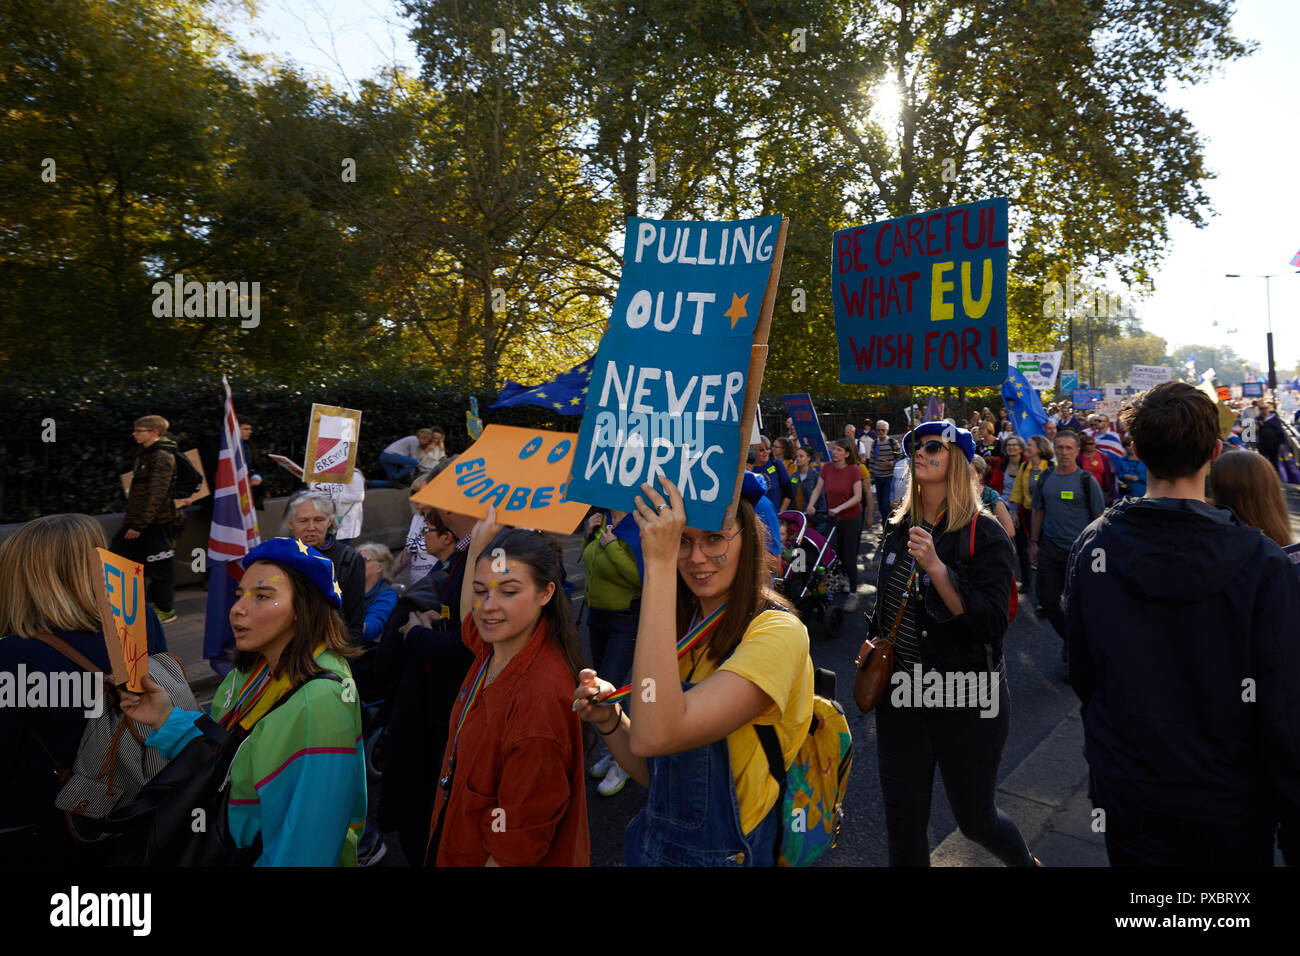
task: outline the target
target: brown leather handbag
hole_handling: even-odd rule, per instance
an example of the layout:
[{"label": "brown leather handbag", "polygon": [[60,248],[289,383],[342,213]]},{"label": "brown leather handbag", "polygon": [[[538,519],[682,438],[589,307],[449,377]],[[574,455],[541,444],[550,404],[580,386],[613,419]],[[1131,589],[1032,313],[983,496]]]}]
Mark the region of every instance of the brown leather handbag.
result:
[{"label": "brown leather handbag", "polygon": [[883,696],[893,670],[894,658],[894,639],[904,613],[908,597],[905,591],[888,636],[881,636],[873,640],[869,638],[862,645],[856,662],[857,666],[853,690],[855,702],[863,713],[868,713],[876,707]]}]

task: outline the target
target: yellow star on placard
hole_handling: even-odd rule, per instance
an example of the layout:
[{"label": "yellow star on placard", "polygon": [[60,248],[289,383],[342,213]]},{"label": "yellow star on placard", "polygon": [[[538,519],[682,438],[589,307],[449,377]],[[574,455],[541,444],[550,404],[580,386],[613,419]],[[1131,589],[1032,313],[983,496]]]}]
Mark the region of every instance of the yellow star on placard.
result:
[{"label": "yellow star on placard", "polygon": [[333,588],[334,592],[338,597],[342,598],[342,594],[341,589],[336,580],[333,584]]},{"label": "yellow star on placard", "polygon": [[300,550],[304,555],[308,554],[308,549],[306,545],[300,540],[296,540],[296,543]]},{"label": "yellow star on placard", "polygon": [[734,328],[738,320],[747,317],[746,304],[748,297],[748,293],[742,296],[733,293],[733,300],[731,306],[723,315],[731,319],[731,328]]},{"label": "yellow star on placard", "polygon": [[574,396],[570,401],[570,405],[576,406],[581,404],[581,398]]}]

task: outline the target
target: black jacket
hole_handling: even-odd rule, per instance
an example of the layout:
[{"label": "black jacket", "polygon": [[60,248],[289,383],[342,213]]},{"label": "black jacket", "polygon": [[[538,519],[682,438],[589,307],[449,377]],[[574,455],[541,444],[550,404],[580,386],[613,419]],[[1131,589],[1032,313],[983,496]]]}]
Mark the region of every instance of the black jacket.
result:
[{"label": "black jacket", "polygon": [[[0,831],[54,821],[57,825],[50,829],[63,837],[67,831],[53,802],[61,786],[54,772],[51,755],[66,767],[71,767],[88,720],[82,708],[0,706]],[[46,644],[34,638],[0,635],[0,673],[12,688],[21,672],[29,678],[35,674],[80,673],[79,667]],[[105,671],[112,669],[102,632],[54,630],[55,634]],[[146,609],[147,641],[150,655],[168,650],[165,634],[152,609]],[[40,738],[40,745],[32,738],[32,731]],[[49,755],[40,746],[49,747]]]},{"label": "black jacket", "polygon": [[342,616],[354,643],[361,646],[363,640],[365,613],[365,558],[349,545],[341,544],[331,536],[319,550],[334,563],[336,577],[342,594]]},{"label": "black jacket", "polygon": [[1098,786],[1121,803],[1188,820],[1233,825],[1269,814],[1285,823],[1282,849],[1292,864],[1298,859],[1295,828],[1300,822],[1300,589],[1295,572],[1278,546],[1256,529],[1240,522],[1232,511],[1196,501],[1163,498],[1123,500],[1085,529],[1072,548],[1066,581],[1066,616],[1071,684],[1082,702],[1087,757]]},{"label": "black jacket", "polygon": [[1274,413],[1266,419],[1261,418],[1258,424],[1258,444],[1259,450],[1272,464],[1276,465],[1280,448],[1285,438],[1280,418]]},{"label": "black jacket", "polygon": [[394,700],[386,744],[384,781],[379,810],[382,829],[404,831],[403,848],[411,865],[419,866],[423,859],[423,844],[428,838],[434,793],[448,737],[450,714],[474,656],[461,640],[460,599],[466,566],[466,552],[454,553],[447,568],[425,575],[431,585],[440,580],[441,588],[437,603],[448,607],[449,616],[440,628],[411,627],[403,639],[398,629],[407,622],[410,611],[428,598],[400,599],[381,643],[381,666]]},{"label": "black jacket", "polygon": [[[946,566],[966,611],[958,616],[952,614],[926,575],[922,575],[922,603],[917,609],[922,662],[924,670],[957,671],[995,670],[1001,659],[1003,638],[1008,626],[1011,589],[1014,585],[1015,549],[998,521],[983,511],[977,516],[974,531],[974,552],[971,556],[971,525],[949,532],[945,517],[934,534],[936,552]],[[907,550],[909,524],[892,525],[881,552],[881,575],[892,566],[888,556],[893,553],[895,562],[911,562]],[[869,628],[871,638],[888,633],[893,620],[885,620],[879,578],[877,600]]]}]

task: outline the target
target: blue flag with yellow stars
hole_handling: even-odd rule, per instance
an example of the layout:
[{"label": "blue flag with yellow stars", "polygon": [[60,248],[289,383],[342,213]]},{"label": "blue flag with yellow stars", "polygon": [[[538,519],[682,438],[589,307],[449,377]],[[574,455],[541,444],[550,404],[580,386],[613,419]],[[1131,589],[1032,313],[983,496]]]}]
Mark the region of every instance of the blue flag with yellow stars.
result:
[{"label": "blue flag with yellow stars", "polygon": [[508,380],[495,402],[487,407],[489,411],[501,408],[522,405],[534,405],[543,407],[563,415],[582,415],[585,410],[585,398],[590,381],[594,357],[587,359],[559,375],[555,380],[532,387],[527,387]]},{"label": "blue flag with yellow stars", "polygon": [[1046,417],[1037,391],[1031,387],[1019,369],[1010,364],[1008,377],[1001,387],[1001,392],[1008,415],[1015,431],[1023,440],[1033,435],[1046,435],[1044,428]]}]

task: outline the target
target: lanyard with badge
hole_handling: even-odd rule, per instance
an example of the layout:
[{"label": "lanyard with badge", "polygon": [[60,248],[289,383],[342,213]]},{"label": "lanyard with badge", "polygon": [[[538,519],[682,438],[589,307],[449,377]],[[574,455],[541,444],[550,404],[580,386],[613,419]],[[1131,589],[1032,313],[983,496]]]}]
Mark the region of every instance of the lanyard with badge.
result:
[{"label": "lanyard with badge", "polygon": [[493,656],[489,654],[469,690],[468,695],[457,722],[447,772],[439,781],[439,786],[449,795],[457,759],[459,736],[467,716],[475,703],[483,686],[485,676]]}]

